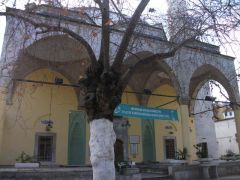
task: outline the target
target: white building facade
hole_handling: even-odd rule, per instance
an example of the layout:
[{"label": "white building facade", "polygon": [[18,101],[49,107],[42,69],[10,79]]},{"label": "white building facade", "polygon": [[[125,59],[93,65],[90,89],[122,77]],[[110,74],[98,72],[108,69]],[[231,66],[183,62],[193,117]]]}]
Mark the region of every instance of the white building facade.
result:
[{"label": "white building facade", "polygon": [[234,112],[230,111],[225,111],[224,114],[224,120],[215,122],[216,135],[217,139],[218,149],[218,156],[221,157],[222,155],[226,155],[229,151],[234,153],[239,154],[239,149],[236,136],[237,131],[236,130],[236,125],[235,121]]}]

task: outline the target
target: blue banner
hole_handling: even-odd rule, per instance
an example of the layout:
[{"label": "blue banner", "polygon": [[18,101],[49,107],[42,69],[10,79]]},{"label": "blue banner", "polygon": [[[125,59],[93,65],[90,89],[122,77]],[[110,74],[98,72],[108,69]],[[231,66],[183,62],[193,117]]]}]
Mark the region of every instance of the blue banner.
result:
[{"label": "blue banner", "polygon": [[133,105],[125,104],[119,104],[115,109],[114,111],[114,115],[117,116],[122,116],[126,117],[143,119],[150,120],[168,120],[177,121],[178,119],[177,111],[172,109],[167,109],[153,108],[142,106]]}]

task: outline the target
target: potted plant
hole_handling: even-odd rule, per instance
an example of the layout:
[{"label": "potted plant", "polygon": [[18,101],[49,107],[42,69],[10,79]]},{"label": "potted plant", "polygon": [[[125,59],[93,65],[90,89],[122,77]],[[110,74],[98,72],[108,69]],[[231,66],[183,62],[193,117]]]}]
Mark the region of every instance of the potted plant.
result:
[{"label": "potted plant", "polygon": [[27,154],[23,151],[20,155],[16,160],[15,167],[18,168],[35,168],[39,167],[39,163],[38,162],[34,162],[32,157],[31,156]]},{"label": "potted plant", "polygon": [[240,155],[234,153],[232,150],[228,149],[226,152],[226,154],[221,156],[220,159],[223,160],[229,161],[232,160],[239,160],[240,159]]},{"label": "potted plant", "polygon": [[176,160],[186,160],[187,154],[187,149],[186,148],[182,148],[184,149],[182,150],[179,149],[176,153]]},{"label": "potted plant", "polygon": [[208,152],[207,143],[203,142],[204,143],[201,143],[194,145],[194,148],[197,150],[196,154],[198,158],[198,161],[203,163],[208,162],[213,160],[213,158],[209,158],[208,156]]},{"label": "potted plant", "polygon": [[122,161],[120,162],[115,162],[116,171],[120,173],[118,174],[124,174],[124,169],[132,167],[130,166],[128,161]]}]

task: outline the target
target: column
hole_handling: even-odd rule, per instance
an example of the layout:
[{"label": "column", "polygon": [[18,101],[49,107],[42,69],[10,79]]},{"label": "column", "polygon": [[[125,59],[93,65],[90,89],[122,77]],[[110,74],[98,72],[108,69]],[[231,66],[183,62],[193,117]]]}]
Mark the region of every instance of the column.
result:
[{"label": "column", "polygon": [[236,128],[236,133],[237,131],[236,135],[236,139],[238,143],[239,151],[240,149],[240,107],[235,106],[233,109],[234,109],[235,120]]},{"label": "column", "polygon": [[192,136],[194,136],[196,135],[192,133],[191,124],[191,122],[189,114],[188,102],[189,102],[188,98],[182,98],[179,100],[180,108],[181,123],[182,127],[182,136],[183,148],[186,148],[187,150],[187,160],[189,164],[191,164],[193,159],[193,149]]}]

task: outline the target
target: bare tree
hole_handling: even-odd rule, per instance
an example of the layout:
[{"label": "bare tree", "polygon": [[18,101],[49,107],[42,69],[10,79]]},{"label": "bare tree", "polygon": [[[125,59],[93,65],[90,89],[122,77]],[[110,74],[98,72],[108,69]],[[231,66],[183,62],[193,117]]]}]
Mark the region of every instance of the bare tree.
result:
[{"label": "bare tree", "polygon": [[[173,57],[178,50],[189,43],[197,40],[208,41],[216,41],[220,43],[224,40],[229,40],[228,33],[234,30],[238,30],[240,17],[239,13],[240,7],[240,2],[233,0],[224,1],[216,0],[206,0],[186,1],[183,9],[178,4],[169,11],[170,16],[161,16],[157,17],[154,21],[167,21],[169,25],[168,27],[170,39],[168,46],[163,52],[155,54],[140,60],[133,66],[123,70],[123,63],[126,53],[132,53],[128,51],[135,32],[136,34],[136,28],[139,22],[144,22],[140,18],[143,12],[150,0],[141,0],[131,17],[122,14],[122,7],[125,2],[120,0],[94,0],[98,7],[98,13],[101,17],[97,18],[88,14],[93,24],[100,27],[102,36],[101,40],[100,57],[91,57],[91,64],[86,73],[86,77],[79,82],[85,91],[84,106],[89,117],[91,136],[90,140],[91,158],[93,169],[93,175],[94,179],[107,179],[111,180],[115,178],[114,160],[114,155],[113,146],[116,138],[113,129],[112,120],[113,122],[113,112],[115,108],[121,101],[123,89],[129,78],[140,65],[149,63],[152,61],[160,61],[169,57]],[[9,16],[17,18],[21,21],[30,24],[37,29],[41,29],[41,33],[56,31],[60,31],[77,40],[81,41],[81,37],[69,28],[63,25],[54,23],[39,22],[35,21],[32,17],[37,15],[37,12],[25,10],[26,11],[8,9],[0,12],[0,16]],[[110,36],[112,32],[112,20],[110,16],[115,11],[120,21],[127,25],[124,31],[120,44],[117,44],[117,51],[113,60],[110,56],[111,40]],[[50,4],[64,8],[59,1],[49,1]],[[151,7],[146,15],[151,17],[151,12],[156,11]],[[82,13],[86,13],[83,8],[85,4],[79,2]],[[4,6],[7,1],[3,1],[0,3]],[[103,148],[103,143],[107,144]]]}]

